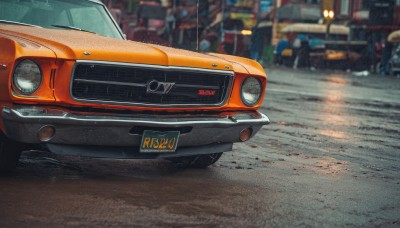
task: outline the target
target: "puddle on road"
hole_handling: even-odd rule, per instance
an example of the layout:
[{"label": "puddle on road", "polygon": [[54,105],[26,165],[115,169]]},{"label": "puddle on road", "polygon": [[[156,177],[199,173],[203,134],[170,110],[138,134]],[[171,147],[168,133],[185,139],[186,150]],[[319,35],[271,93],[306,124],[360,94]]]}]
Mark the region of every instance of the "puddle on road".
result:
[{"label": "puddle on road", "polygon": [[41,151],[25,151],[21,156],[19,163],[15,172],[10,175],[15,178],[32,178],[49,180],[52,182],[60,180],[73,180],[89,178],[99,179],[132,177],[139,178],[151,178],[169,175],[179,172],[182,169],[173,165],[169,162],[161,159],[153,160],[109,159],[103,159],[84,157],[77,157],[59,156],[49,152]]},{"label": "puddle on road", "polygon": [[348,84],[348,80],[342,76],[345,76],[342,74],[331,74],[330,76],[326,78],[322,78],[321,81],[323,81],[335,84],[346,85]]},{"label": "puddle on road", "polygon": [[[45,152],[30,151],[24,153],[21,159],[21,163],[13,175],[0,178],[0,186],[7,186],[0,189],[0,202],[7,203],[17,200],[30,204],[19,207],[12,207],[12,211],[8,211],[8,219],[13,220],[24,215],[33,215],[37,218],[43,219],[49,216],[64,221],[64,215],[73,216],[81,216],[81,212],[92,212],[88,219],[80,221],[76,224],[85,225],[84,221],[90,221],[90,216],[102,218],[104,213],[109,218],[117,218],[122,214],[127,217],[129,211],[138,215],[145,214],[146,218],[154,221],[171,218],[174,224],[190,219],[194,216],[206,219],[211,217],[215,219],[228,220],[242,215],[252,219],[255,215],[253,207],[258,204],[262,207],[271,204],[264,201],[273,201],[277,198],[276,193],[270,190],[265,176],[258,174],[214,167],[207,169],[190,169],[186,170],[178,169],[165,160],[125,160],[78,158],[63,157],[49,154]],[[260,181],[263,181],[264,187],[259,189]],[[244,205],[251,210],[243,210]],[[135,220],[141,220],[139,215]],[[265,196],[260,198],[259,194]]]},{"label": "puddle on road", "polygon": [[334,130],[323,129],[319,129],[318,132],[319,134],[330,137],[330,138],[341,139],[348,139],[348,137],[349,137],[347,132]]},{"label": "puddle on road", "polygon": [[301,124],[297,123],[285,122],[271,122],[270,125],[279,125],[293,127],[303,128],[307,129],[308,127],[308,126]]}]

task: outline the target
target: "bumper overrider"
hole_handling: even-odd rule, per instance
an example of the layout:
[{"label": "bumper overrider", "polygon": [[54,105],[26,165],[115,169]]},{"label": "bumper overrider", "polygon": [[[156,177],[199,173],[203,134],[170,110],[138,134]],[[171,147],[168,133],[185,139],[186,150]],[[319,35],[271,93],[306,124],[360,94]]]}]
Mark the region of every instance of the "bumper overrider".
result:
[{"label": "bumper overrider", "polygon": [[[251,136],[255,135],[262,126],[270,123],[267,116],[256,111],[246,111],[224,112],[213,114],[166,114],[162,115],[154,114],[117,114],[90,112],[77,112],[59,108],[32,106],[16,106],[12,108],[4,106],[2,110],[2,118],[7,136],[15,141],[32,144],[43,144],[52,152],[59,154],[70,155],[98,157],[127,158],[151,158],[174,157],[225,152],[231,151],[234,142],[241,142],[240,133],[246,129],[251,129]],[[144,130],[165,131],[181,131],[176,152],[172,153],[140,153],[139,148]],[[41,137],[41,131],[47,127],[54,129],[54,134],[48,138]]]}]

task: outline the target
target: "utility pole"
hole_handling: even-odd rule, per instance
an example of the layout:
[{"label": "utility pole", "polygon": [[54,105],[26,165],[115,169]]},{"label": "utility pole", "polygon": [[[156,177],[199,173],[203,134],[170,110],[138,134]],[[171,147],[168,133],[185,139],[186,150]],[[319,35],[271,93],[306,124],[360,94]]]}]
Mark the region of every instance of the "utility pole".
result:
[{"label": "utility pole", "polygon": [[225,14],[225,0],[221,0],[221,5],[222,17],[220,29],[221,36],[220,39],[221,39],[220,41],[221,43],[224,42],[224,20],[225,16],[224,18]]},{"label": "utility pole", "polygon": [[275,45],[278,43],[277,34],[278,22],[278,18],[277,11],[278,9],[281,5],[281,0],[274,0],[274,4],[273,21],[272,38],[272,44]]}]

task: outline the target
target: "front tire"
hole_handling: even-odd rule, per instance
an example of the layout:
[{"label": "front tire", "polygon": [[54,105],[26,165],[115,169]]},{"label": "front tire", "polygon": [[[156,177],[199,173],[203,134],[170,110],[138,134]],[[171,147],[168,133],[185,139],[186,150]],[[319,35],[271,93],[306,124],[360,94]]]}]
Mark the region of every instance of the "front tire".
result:
[{"label": "front tire", "polygon": [[23,145],[13,141],[9,139],[2,134],[0,132],[0,173],[7,173],[12,171],[15,169],[19,159],[22,151],[23,151]]},{"label": "front tire", "polygon": [[222,155],[222,153],[216,153],[212,154],[202,155],[190,156],[173,158],[169,158],[168,160],[177,165],[186,168],[205,168],[217,162]]}]

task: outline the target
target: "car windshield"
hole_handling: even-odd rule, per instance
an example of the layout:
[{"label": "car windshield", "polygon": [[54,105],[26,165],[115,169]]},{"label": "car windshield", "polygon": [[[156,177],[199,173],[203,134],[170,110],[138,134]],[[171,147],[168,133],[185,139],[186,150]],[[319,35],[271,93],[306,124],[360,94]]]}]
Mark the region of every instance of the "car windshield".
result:
[{"label": "car windshield", "polygon": [[103,5],[98,3],[87,0],[0,0],[0,23],[5,23],[25,25],[32,25],[54,29],[63,29],[87,31],[109,37],[123,39],[122,36]]}]

